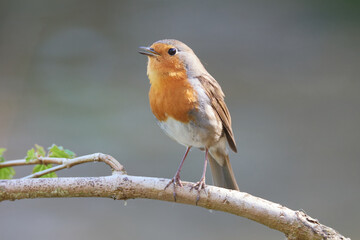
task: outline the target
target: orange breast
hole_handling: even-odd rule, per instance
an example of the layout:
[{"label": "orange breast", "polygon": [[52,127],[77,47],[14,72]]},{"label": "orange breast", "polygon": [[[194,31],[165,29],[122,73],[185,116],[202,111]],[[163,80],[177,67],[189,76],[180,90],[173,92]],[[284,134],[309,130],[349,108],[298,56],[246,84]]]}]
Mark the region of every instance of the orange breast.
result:
[{"label": "orange breast", "polygon": [[168,74],[157,75],[152,75],[149,72],[149,77],[152,84],[150,89],[149,94],[150,105],[153,113],[159,121],[166,121],[168,117],[171,117],[178,121],[185,123],[189,122],[191,120],[191,116],[189,115],[189,111],[194,109],[198,107],[197,95],[195,91],[187,79],[186,72],[168,72]]},{"label": "orange breast", "polygon": [[198,107],[197,94],[196,92],[187,79],[187,73],[184,65],[177,55],[171,57],[168,53],[168,49],[174,46],[172,46],[160,43],[156,43],[151,46],[162,55],[155,58],[150,56],[147,68],[147,72],[151,85],[149,95],[150,105],[153,113],[159,121],[166,121],[168,117],[171,117],[178,121],[185,123],[189,122],[191,119],[189,112]]}]

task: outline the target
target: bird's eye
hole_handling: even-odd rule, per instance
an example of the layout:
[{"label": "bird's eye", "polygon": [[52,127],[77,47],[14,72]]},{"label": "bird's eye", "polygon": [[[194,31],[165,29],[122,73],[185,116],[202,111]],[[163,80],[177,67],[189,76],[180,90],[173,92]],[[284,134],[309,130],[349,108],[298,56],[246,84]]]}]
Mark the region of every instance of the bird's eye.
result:
[{"label": "bird's eye", "polygon": [[171,48],[168,50],[168,54],[172,56],[173,55],[175,55],[177,51],[176,48]]}]

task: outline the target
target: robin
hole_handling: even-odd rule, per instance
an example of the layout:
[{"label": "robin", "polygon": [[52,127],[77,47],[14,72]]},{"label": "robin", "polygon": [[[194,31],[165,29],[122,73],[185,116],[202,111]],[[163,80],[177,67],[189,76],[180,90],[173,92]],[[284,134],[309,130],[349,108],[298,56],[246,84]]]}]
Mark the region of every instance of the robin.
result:
[{"label": "robin", "polygon": [[178,40],[170,39],[164,39],[154,43],[149,47],[140,47],[139,53],[148,56],[147,74],[151,85],[149,93],[150,108],[157,119],[160,127],[168,136],[187,148],[180,164],[174,176],[164,189],[173,184],[174,188],[174,198],[176,195],[176,186],[183,187],[180,178],[180,172],[187,155],[192,147],[195,147],[205,151],[205,157],[204,166],[201,179],[192,187],[199,191],[205,188],[205,178],[207,163],[209,160],[214,185],[230,189],[239,190],[232,168],[230,164],[226,142],[233,151],[237,152],[236,145],[231,125],[231,119],[229,111],[224,101],[224,94],[219,84],[206,70],[191,48]]}]

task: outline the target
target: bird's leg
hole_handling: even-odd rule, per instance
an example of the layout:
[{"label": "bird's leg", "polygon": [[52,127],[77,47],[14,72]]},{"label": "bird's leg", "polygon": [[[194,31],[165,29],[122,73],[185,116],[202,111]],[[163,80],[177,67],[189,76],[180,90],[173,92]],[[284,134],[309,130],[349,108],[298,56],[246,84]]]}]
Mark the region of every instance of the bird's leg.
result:
[{"label": "bird's leg", "polygon": [[175,202],[176,200],[176,185],[177,185],[181,187],[183,186],[180,179],[180,175],[181,169],[188,154],[191,148],[191,146],[189,146],[186,151],[180,164],[174,176],[170,182],[168,183],[164,189],[164,190],[172,184],[173,184],[174,190],[173,194],[174,196]]},{"label": "bird's leg", "polygon": [[197,195],[196,205],[199,200],[200,196],[200,191],[203,189],[205,189],[205,178],[207,166],[208,158],[208,150],[206,147],[205,154],[205,158],[203,171],[201,179],[195,184],[191,187],[191,191],[194,187],[198,192],[198,197]]}]

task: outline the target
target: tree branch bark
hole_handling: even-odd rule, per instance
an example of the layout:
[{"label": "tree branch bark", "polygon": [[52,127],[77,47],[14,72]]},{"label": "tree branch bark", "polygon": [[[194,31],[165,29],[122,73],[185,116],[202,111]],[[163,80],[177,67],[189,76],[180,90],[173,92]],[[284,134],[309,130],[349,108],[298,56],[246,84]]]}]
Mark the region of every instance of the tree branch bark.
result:
[{"label": "tree branch bark", "polygon": [[[139,198],[143,198],[174,202],[173,189],[171,188],[164,189],[170,179],[143,177],[126,175],[120,163],[114,165],[117,169],[112,176],[100,177],[45,178],[37,179],[28,179],[0,180],[0,201],[39,198],[57,198],[80,197],[101,197],[122,200]],[[301,211],[295,211],[278,204],[251,195],[247,193],[207,185],[205,191],[200,191],[200,198],[196,206],[226,212],[247,218],[282,232],[291,240],[309,239],[349,239],[341,235],[332,228],[320,224],[318,220],[312,218]],[[182,188],[178,187],[176,193],[176,202],[191,205],[195,205],[198,194],[196,190],[191,191],[191,187],[195,183],[183,182],[184,186]],[[110,157],[107,155],[97,155],[104,156]]]}]

